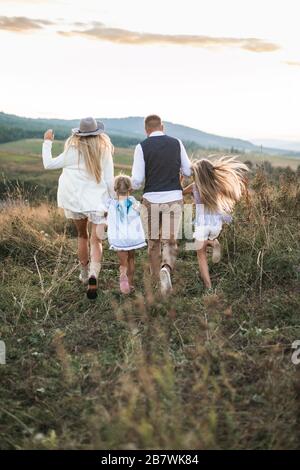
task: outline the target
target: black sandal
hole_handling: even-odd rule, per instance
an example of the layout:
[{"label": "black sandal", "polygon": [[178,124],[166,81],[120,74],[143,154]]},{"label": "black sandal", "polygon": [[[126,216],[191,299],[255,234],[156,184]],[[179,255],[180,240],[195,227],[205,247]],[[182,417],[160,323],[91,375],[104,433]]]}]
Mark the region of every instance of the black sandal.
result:
[{"label": "black sandal", "polygon": [[91,300],[95,300],[97,297],[97,278],[96,280],[95,276],[91,276],[88,281],[87,296],[87,298]]}]

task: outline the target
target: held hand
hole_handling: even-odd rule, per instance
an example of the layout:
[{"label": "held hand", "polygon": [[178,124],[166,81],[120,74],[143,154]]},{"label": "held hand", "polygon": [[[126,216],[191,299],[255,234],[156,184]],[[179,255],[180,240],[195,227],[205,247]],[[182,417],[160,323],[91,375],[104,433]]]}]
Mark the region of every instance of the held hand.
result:
[{"label": "held hand", "polygon": [[54,134],[52,129],[50,129],[46,131],[44,135],[44,140],[52,140],[53,142],[54,138]]}]

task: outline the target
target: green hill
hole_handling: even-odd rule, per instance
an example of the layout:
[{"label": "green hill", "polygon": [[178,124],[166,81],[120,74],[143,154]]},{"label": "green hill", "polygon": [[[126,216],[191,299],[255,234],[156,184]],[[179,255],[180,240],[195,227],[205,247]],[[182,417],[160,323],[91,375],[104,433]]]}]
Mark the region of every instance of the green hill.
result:
[{"label": "green hill", "polygon": [[[55,137],[59,140],[65,140],[70,134],[71,129],[78,126],[79,120],[68,121],[55,119],[37,119],[25,118],[0,112],[0,143],[8,142],[31,138],[41,138],[46,129],[51,128],[55,129]],[[133,136],[127,135],[117,135],[117,133],[112,132],[110,135],[112,141],[115,146],[124,147],[128,147],[138,144],[138,139]]]},{"label": "green hill", "polygon": [[[57,139],[64,139],[70,134],[70,130],[79,125],[79,119],[72,120],[52,119],[35,119],[6,114],[2,112],[0,115],[0,143],[18,140],[25,138],[41,138],[46,128],[53,128]],[[204,148],[212,150],[218,149],[257,153],[261,153],[261,148],[245,140],[227,137],[206,133],[200,130],[169,122],[165,122],[166,132],[170,135],[181,139],[191,148]],[[111,137],[114,144],[119,147],[129,147],[134,145],[145,137],[144,132],[144,121],[142,117],[128,117],[119,119],[109,118],[98,118],[104,122],[107,132]],[[295,156],[299,155],[295,153],[282,150],[265,148],[264,153],[284,156],[290,153]]]}]

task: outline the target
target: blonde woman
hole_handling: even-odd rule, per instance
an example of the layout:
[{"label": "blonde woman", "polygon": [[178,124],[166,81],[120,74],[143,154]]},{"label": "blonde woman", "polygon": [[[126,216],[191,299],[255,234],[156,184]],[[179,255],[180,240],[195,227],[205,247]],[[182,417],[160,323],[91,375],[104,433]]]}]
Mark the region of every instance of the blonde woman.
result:
[{"label": "blonde woman", "polygon": [[246,165],[238,161],[233,157],[221,157],[212,161],[206,159],[198,160],[193,163],[193,174],[194,182],[183,190],[183,194],[192,193],[196,207],[196,213],[194,237],[195,239],[200,274],[205,286],[209,291],[212,287],[207,260],[207,246],[213,247],[213,262],[220,262],[221,252],[220,244],[217,239],[222,229],[223,222],[230,222],[231,218],[230,214],[234,207],[241,197],[246,187],[246,180],[245,175],[248,170]]},{"label": "blonde woman", "polygon": [[[56,158],[52,158],[52,144],[54,137],[53,131],[49,130],[45,133],[42,153],[44,169],[62,169],[58,185],[58,192],[57,196],[58,206],[64,209],[66,218],[72,219],[76,227],[78,235],[78,255],[80,263],[80,281],[87,286],[87,297],[94,300],[97,296],[97,282],[101,267],[102,249],[106,219],[105,215],[108,199],[114,196],[114,174],[112,154],[113,148],[109,138],[104,132],[104,125],[92,118],[85,118],[80,121],[80,127],[72,130],[72,135],[66,140],[64,152]],[[89,244],[88,222],[91,222],[90,251]]]}]

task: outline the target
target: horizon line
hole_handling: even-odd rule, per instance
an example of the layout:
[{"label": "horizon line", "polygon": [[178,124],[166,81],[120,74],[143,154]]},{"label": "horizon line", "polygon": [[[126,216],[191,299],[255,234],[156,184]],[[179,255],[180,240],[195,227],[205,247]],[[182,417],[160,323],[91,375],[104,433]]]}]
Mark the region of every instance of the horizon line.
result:
[{"label": "horizon line", "polygon": [[[300,143],[300,139],[295,141],[294,138],[284,137],[267,137],[269,136],[261,137],[252,137],[248,138],[244,137],[234,137],[230,135],[225,135],[216,133],[215,131],[203,130],[197,127],[192,126],[176,122],[166,119],[161,118],[163,123],[171,124],[177,126],[183,127],[210,135],[218,137],[239,140],[250,143],[258,148],[262,145],[252,141],[254,140],[258,141],[269,140],[273,140],[284,141],[287,143]],[[4,110],[0,110],[0,114],[3,114],[9,116],[14,116],[20,118],[36,120],[44,120],[71,121],[77,121],[79,122],[81,118],[50,117],[34,117],[26,115],[9,112],[5,112]],[[96,117],[96,119],[111,120],[138,119],[145,119],[145,116],[137,115],[123,115],[125,116],[113,117]],[[263,145],[263,147],[268,148],[273,148],[279,150],[286,150],[290,151],[290,149],[277,148],[273,147],[268,147]]]}]

